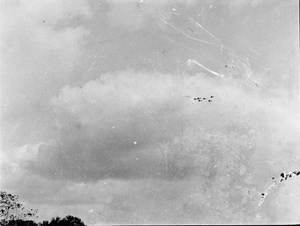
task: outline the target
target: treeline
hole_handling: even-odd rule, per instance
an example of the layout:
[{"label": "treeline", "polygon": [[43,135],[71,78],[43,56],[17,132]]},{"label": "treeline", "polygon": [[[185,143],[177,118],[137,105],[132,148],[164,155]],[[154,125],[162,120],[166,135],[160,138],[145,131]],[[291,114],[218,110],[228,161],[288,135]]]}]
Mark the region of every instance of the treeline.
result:
[{"label": "treeline", "polygon": [[86,226],[82,220],[76,217],[68,215],[67,217],[61,218],[59,217],[53,218],[49,221],[45,221],[38,223],[37,223],[32,220],[24,220],[20,219],[16,220],[3,221],[1,222],[1,226]]},{"label": "treeline", "polygon": [[18,195],[13,195],[8,193],[4,191],[0,191],[0,226],[86,226],[82,220],[76,217],[69,215],[63,218],[57,217],[53,218],[49,221],[45,221],[38,223],[32,220],[28,219],[36,217],[37,210],[33,209],[26,209],[21,202],[20,204]]}]

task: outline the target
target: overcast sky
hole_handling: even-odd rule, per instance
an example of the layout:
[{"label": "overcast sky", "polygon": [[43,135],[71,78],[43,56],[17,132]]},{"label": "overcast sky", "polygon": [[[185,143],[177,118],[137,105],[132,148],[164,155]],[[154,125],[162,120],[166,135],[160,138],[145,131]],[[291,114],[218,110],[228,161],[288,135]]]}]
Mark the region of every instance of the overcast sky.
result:
[{"label": "overcast sky", "polygon": [[[240,219],[262,219],[267,222],[300,221],[299,194],[295,191],[300,184],[300,177],[287,181],[284,186],[276,182],[273,190],[269,178],[278,177],[282,171],[287,173],[300,169],[299,160],[299,111],[298,42],[299,1],[265,0],[179,0],[175,1],[159,0],[98,1],[94,0],[1,0],[1,14],[1,189],[19,195],[29,208],[38,208],[39,221],[69,214],[79,217],[87,224],[104,223],[211,223],[236,222]],[[260,204],[261,192],[270,194],[264,203]],[[185,159],[194,155],[191,149],[195,150],[197,162]],[[180,151],[172,153],[180,142],[185,146]],[[241,196],[225,193],[236,188]],[[219,207],[218,201],[226,199],[227,206]],[[215,138],[220,149],[211,148]],[[231,170],[226,175],[223,168],[228,166]],[[194,101],[198,97],[208,97],[201,101]],[[240,207],[242,211],[238,215],[233,213]],[[242,151],[247,146],[251,152]],[[226,165],[228,154],[231,162]]]}]

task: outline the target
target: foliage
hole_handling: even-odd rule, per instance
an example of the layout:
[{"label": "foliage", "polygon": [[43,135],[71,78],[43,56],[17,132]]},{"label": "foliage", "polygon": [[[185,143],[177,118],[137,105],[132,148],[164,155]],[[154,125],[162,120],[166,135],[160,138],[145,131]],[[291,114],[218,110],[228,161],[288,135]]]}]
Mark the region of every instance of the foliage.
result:
[{"label": "foliage", "polygon": [[18,195],[13,195],[8,193],[4,191],[0,191],[0,225],[3,226],[85,226],[84,222],[80,219],[76,217],[69,215],[63,218],[58,217],[52,218],[50,222],[48,221],[44,221],[41,223],[36,223],[31,220],[27,220],[28,218],[36,216],[37,210],[32,209],[28,210],[18,201]]},{"label": "foliage", "polygon": [[60,217],[52,218],[50,222],[46,221],[43,221],[43,223],[40,223],[39,226],[85,226],[84,222],[82,222],[82,220],[76,217],[68,215],[68,216],[65,217],[61,219]]},{"label": "foliage", "polygon": [[38,224],[31,220],[13,220],[6,222],[5,226],[38,226]]},{"label": "foliage", "polygon": [[18,197],[17,195],[13,195],[8,193],[4,191],[0,191],[0,221],[2,225],[12,225],[7,223],[9,222],[14,223],[13,225],[19,224],[17,223],[22,220],[26,220],[28,218],[36,216],[37,210],[32,209],[28,210],[23,206],[23,204],[19,202]]}]

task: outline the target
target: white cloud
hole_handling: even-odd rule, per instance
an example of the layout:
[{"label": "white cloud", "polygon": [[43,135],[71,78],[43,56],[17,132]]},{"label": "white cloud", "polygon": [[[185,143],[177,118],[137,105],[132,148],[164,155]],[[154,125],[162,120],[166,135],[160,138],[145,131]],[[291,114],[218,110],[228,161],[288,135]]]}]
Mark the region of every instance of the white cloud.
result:
[{"label": "white cloud", "polygon": [[13,155],[13,159],[17,162],[25,161],[30,160],[36,160],[36,157],[38,153],[38,150],[41,144],[43,144],[42,141],[41,143],[33,144],[28,144],[18,148],[14,151]]},{"label": "white cloud", "polygon": [[[263,131],[265,137],[269,137],[268,131],[277,131],[283,138],[283,143],[273,150],[280,153],[287,144],[292,143],[297,146],[294,136],[289,138],[289,134],[299,134],[298,129],[288,129],[288,121],[284,120],[286,113],[293,117],[292,113],[282,109],[275,103],[271,106],[266,105],[269,100],[259,99],[253,93],[232,81],[221,81],[217,79],[208,79],[203,75],[199,74],[195,76],[183,75],[154,74],[132,71],[126,71],[113,74],[105,74],[100,79],[88,82],[83,87],[73,87],[65,86],[57,97],[53,97],[51,101],[55,114],[54,122],[56,127],[52,143],[40,146],[37,161],[33,161],[25,167],[36,173],[47,177],[59,179],[63,178],[78,181],[97,181],[104,178],[131,178],[156,177],[160,178],[164,169],[164,158],[158,144],[168,141],[172,142],[182,135],[190,137],[200,133],[199,128],[205,131],[222,130],[229,124],[239,127],[253,129],[258,133]],[[192,97],[210,97],[211,95],[215,96],[214,102],[194,102]],[[257,148],[269,151],[273,145],[262,143]]]}]

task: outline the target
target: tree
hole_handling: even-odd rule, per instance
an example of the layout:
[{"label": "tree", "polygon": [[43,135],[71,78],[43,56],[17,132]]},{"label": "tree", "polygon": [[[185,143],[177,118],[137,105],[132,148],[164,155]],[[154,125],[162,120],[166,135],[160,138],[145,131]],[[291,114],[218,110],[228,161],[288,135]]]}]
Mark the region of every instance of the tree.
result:
[{"label": "tree", "polygon": [[48,221],[44,221],[42,224],[42,226],[74,226],[87,226],[79,218],[72,216],[68,215],[62,219],[60,217],[52,218],[50,222],[48,224]]},{"label": "tree", "polygon": [[87,226],[79,218],[69,215],[63,218],[58,217],[52,218],[50,222],[44,221],[38,224],[31,220],[28,220],[28,218],[35,217],[37,212],[37,210],[32,209],[28,210],[23,207],[23,204],[18,201],[18,195],[13,195],[8,193],[4,191],[0,191],[0,225],[3,226]]},{"label": "tree", "polygon": [[38,224],[31,220],[12,220],[8,222],[4,225],[7,226],[38,226]]},{"label": "tree", "polygon": [[61,218],[57,216],[57,217],[51,219],[50,224],[49,222],[49,226],[60,226],[61,224]]},{"label": "tree", "polygon": [[37,224],[40,226],[49,226],[49,222],[47,221],[42,221],[44,222]]},{"label": "tree", "polygon": [[67,217],[66,215],[66,217],[62,219],[63,224],[64,223],[63,225],[78,226],[85,226],[85,225],[79,218],[68,215]]},{"label": "tree", "polygon": [[[1,225],[20,225],[20,221],[23,221],[31,217],[32,217],[36,216],[37,210],[32,209],[28,210],[23,207],[23,204],[18,201],[19,196],[10,194],[4,191],[0,191],[0,221]],[[28,222],[30,222],[31,221],[27,221],[27,223],[22,225],[34,225]]]}]

